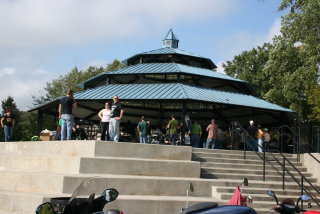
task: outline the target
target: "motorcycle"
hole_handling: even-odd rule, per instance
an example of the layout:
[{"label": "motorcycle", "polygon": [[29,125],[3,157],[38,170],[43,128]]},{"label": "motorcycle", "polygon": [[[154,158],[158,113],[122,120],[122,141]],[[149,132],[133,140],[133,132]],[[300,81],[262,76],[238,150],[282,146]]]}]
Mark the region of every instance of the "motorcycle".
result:
[{"label": "motorcycle", "polygon": [[113,201],[117,199],[119,193],[116,189],[112,188],[105,189],[102,193],[98,193],[95,186],[97,177],[93,177],[86,179],[80,184],[73,193],[71,197],[65,197],[51,198],[50,202],[46,202],[40,205],[36,209],[36,214],[124,214],[119,210],[115,210],[103,211],[106,204]]},{"label": "motorcycle", "polygon": [[302,195],[297,199],[296,203],[291,199],[284,199],[280,204],[276,195],[273,190],[269,190],[268,189],[267,194],[275,199],[277,205],[273,208],[273,210],[279,213],[284,214],[292,214],[304,212],[302,213],[307,214],[320,214],[320,212],[314,211],[309,211],[302,209],[299,206],[299,202],[302,201],[300,200],[305,201],[310,199],[310,196],[306,195]]},{"label": "motorcycle", "polygon": [[[181,213],[179,214],[231,214],[229,213],[236,214],[257,214],[257,213],[254,209],[247,206],[246,205],[247,202],[252,203],[252,199],[250,196],[246,197],[242,197],[241,193],[241,189],[237,186],[234,194],[231,198],[229,202],[229,205],[225,205],[219,206],[218,203],[214,202],[204,202],[195,204],[191,206],[188,206],[188,202],[189,192],[194,192],[194,189],[192,183],[190,183],[187,189],[187,201],[186,206],[187,208],[182,209]],[[244,177],[243,182],[243,186],[248,186],[248,179]],[[236,203],[237,204],[243,204],[241,205],[233,205],[235,201],[239,201],[238,200],[242,202]]]},{"label": "motorcycle", "polygon": [[245,206],[235,205],[226,205],[218,206],[218,203],[214,202],[205,202],[201,203],[198,203],[187,208],[182,211],[181,214],[231,214],[229,213],[236,214],[257,214],[257,212],[253,209],[249,207]]}]

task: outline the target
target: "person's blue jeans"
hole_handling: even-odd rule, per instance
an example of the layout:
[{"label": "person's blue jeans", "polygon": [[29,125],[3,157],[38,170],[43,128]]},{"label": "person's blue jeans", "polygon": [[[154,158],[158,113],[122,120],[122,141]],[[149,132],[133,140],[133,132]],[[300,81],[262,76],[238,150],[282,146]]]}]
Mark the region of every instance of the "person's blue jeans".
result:
[{"label": "person's blue jeans", "polygon": [[119,141],[120,133],[120,122],[122,121],[118,120],[114,119],[116,118],[111,118],[110,120],[109,127],[109,131],[110,141],[118,142]]},{"label": "person's blue jeans", "polygon": [[170,141],[171,145],[176,145],[177,141],[178,135],[177,133],[174,133],[170,134]]},{"label": "person's blue jeans", "polygon": [[12,136],[12,126],[4,125],[4,132],[5,138],[5,142],[9,142],[11,140]]},{"label": "person's blue jeans", "polygon": [[62,114],[61,116],[62,120],[61,133],[61,141],[66,140],[71,140],[72,138],[72,129],[74,121],[74,118],[72,114]]},{"label": "person's blue jeans", "polygon": [[200,140],[200,135],[198,134],[192,134],[191,137],[191,143],[192,147],[199,148]]},{"label": "person's blue jeans", "polygon": [[208,148],[213,149],[214,149],[216,140],[217,139],[207,138],[206,145],[207,150]]},{"label": "person's blue jeans", "polygon": [[256,141],[254,139],[250,138],[248,138],[247,141],[247,149],[245,150],[250,151],[256,151]]},{"label": "person's blue jeans", "polygon": [[214,145],[214,149],[220,149],[221,144],[221,140],[220,139],[216,139]]},{"label": "person's blue jeans", "polygon": [[140,134],[140,144],[146,144],[148,141],[147,142],[148,138],[146,134]]}]

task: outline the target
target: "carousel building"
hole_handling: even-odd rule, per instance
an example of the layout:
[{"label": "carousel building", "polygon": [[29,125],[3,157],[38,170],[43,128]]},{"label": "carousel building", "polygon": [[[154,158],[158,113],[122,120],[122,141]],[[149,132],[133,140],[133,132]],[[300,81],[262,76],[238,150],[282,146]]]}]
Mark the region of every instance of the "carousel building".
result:
[{"label": "carousel building", "polygon": [[[291,110],[266,101],[256,96],[252,86],[247,82],[223,74],[216,71],[216,66],[210,59],[179,49],[179,40],[171,29],[163,40],[163,48],[137,54],[123,61],[127,67],[115,71],[102,73],[77,85],[84,90],[74,94],[78,106],[73,112],[76,120],[83,120],[98,123],[99,119],[97,113],[103,108],[106,101],[111,101],[114,95],[119,96],[120,102],[124,105],[125,111],[123,122],[131,121],[136,124],[142,115],[154,126],[162,126],[170,120],[170,115],[174,114],[180,119],[189,114],[192,120],[197,120],[200,124],[207,125],[213,117],[222,128],[235,121],[246,126],[250,120],[254,120],[256,124],[262,124],[266,126],[290,124],[298,115]],[[42,120],[43,114],[58,116],[58,110],[59,98],[32,110],[38,112],[38,130],[42,130]]]}]

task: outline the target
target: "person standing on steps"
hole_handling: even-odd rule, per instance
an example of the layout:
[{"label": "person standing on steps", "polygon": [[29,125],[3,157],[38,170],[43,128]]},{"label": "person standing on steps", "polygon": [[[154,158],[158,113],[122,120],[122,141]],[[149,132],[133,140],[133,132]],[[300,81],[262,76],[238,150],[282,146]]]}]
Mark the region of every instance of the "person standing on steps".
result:
[{"label": "person standing on steps", "polygon": [[66,96],[60,99],[59,108],[59,118],[63,119],[62,120],[61,133],[61,140],[71,140],[72,138],[72,130],[74,121],[74,117],[72,113],[73,108],[77,108],[77,104],[74,99],[73,94],[73,92],[70,88],[67,92]]},{"label": "person standing on steps", "polygon": [[137,127],[139,133],[140,139],[140,144],[146,144],[147,142],[148,131],[149,123],[145,121],[144,115],[143,117],[142,115],[141,120],[138,124]]},{"label": "person standing on steps", "polygon": [[109,125],[109,129],[110,141],[118,142],[120,137],[120,123],[122,119],[124,114],[124,110],[122,105],[119,101],[119,100],[118,96],[113,96],[113,101],[111,107],[111,113],[110,115],[111,117]]},{"label": "person standing on steps", "polygon": [[214,119],[212,119],[210,124],[207,126],[206,130],[208,133],[208,135],[206,143],[206,148],[209,149],[214,149],[217,137],[218,132],[218,128],[217,124],[216,124]]},{"label": "person standing on steps", "polygon": [[102,141],[106,141],[109,140],[109,125],[111,113],[110,105],[107,101],[105,104],[105,108],[101,110],[98,114],[98,115],[101,120],[100,125],[101,123],[101,139]]},{"label": "person standing on steps", "polygon": [[247,149],[249,151],[255,151],[256,149],[256,141],[257,129],[255,125],[254,126],[254,122],[252,119],[250,122],[249,128],[248,126],[247,131],[249,135],[248,137],[247,135],[247,146],[248,144]]},{"label": "person standing on steps", "polygon": [[14,127],[15,123],[15,119],[14,118],[11,114],[11,110],[7,109],[6,112],[6,113],[1,120],[1,125],[4,130],[4,132],[5,142],[9,142],[11,140]]},{"label": "person standing on steps", "polygon": [[177,144],[178,136],[178,130],[181,126],[177,120],[176,121],[176,117],[175,115],[171,115],[171,119],[168,124],[167,127],[169,129],[170,139],[170,143],[171,145],[175,145]]},{"label": "person standing on steps", "polygon": [[258,132],[257,130],[258,134],[257,132],[258,138],[258,152],[263,152],[263,137],[264,133],[261,128],[261,125],[256,126],[258,127]]}]

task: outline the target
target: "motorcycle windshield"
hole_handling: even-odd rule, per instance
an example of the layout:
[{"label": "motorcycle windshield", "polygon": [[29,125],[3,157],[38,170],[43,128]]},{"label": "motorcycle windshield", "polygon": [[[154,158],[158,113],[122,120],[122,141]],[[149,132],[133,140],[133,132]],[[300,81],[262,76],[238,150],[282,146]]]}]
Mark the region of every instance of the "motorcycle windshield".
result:
[{"label": "motorcycle windshield", "polygon": [[106,180],[101,177],[89,177],[91,178],[87,178],[82,181],[75,190],[70,198],[69,203],[76,198],[84,198],[88,199],[90,196],[95,198],[101,196],[101,195],[106,188],[107,190],[108,186]]}]

